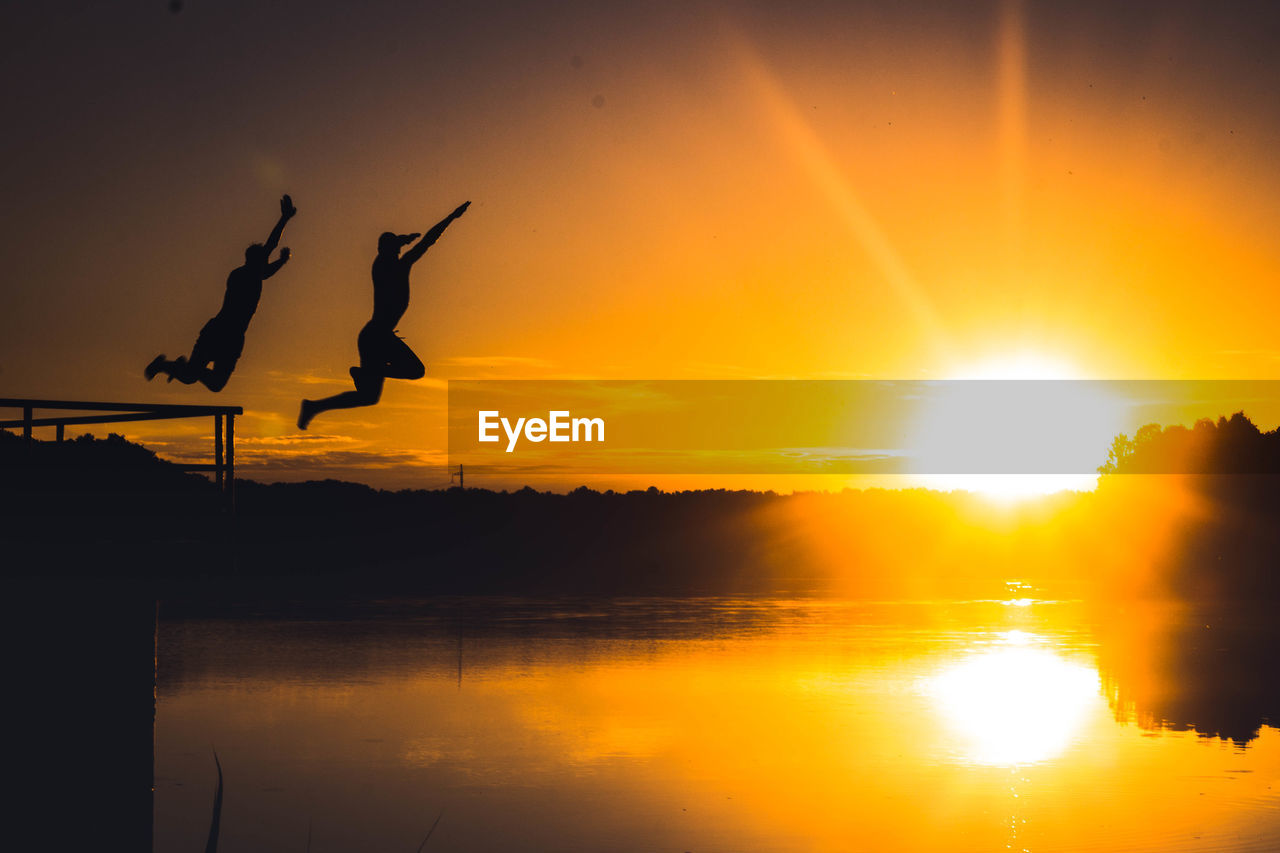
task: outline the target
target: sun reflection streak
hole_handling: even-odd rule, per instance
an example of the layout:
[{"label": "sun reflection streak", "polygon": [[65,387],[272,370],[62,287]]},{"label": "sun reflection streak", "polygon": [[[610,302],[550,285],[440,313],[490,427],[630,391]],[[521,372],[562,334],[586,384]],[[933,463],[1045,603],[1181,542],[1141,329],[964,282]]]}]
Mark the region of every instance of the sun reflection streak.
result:
[{"label": "sun reflection streak", "polygon": [[1091,706],[1099,700],[1100,678],[1096,668],[1068,659],[1039,643],[1040,638],[1017,631],[1018,636],[1005,637],[1001,647],[970,656],[929,679],[925,688],[950,731],[956,736],[967,762],[1000,766],[1031,764],[1053,759],[1064,752],[1083,725]]},{"label": "sun reflection streak", "polygon": [[780,135],[800,166],[808,173],[814,185],[828,200],[839,219],[911,311],[940,353],[945,354],[950,350],[949,336],[929,296],[867,204],[862,200],[837,160],[785,90],[783,83],[773,72],[744,35],[738,33],[736,39],[739,62],[761,105],[769,114],[771,127]]}]

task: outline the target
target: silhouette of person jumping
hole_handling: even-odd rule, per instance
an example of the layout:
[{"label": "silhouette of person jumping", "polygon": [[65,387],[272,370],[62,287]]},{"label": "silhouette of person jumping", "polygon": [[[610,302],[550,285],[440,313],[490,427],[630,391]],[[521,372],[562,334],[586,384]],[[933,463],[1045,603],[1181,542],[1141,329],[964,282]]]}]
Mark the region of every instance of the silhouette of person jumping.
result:
[{"label": "silhouette of person jumping", "polygon": [[378,253],[372,266],[374,305],[372,317],[360,331],[357,341],[360,363],[349,370],[356,389],[318,400],[302,399],[297,425],[304,431],[315,416],[324,411],[374,405],[379,401],[385,379],[392,378],[415,380],[425,376],[425,365],[398,335],[395,328],[407,309],[409,298],[409,275],[412,267],[439,238],[451,222],[463,215],[469,206],[468,200],[430,229],[415,246],[401,255],[401,249],[418,238],[420,234],[398,235],[386,231],[378,239]]},{"label": "silhouette of person jumping", "polygon": [[269,263],[270,256],[278,244],[285,225],[297,212],[289,195],[284,195],[280,202],[281,215],[265,244],[254,244],[245,249],[245,264],[229,273],[223,304],[218,313],[202,327],[190,356],[169,360],[162,354],[153,359],[143,372],[150,381],[159,373],[167,373],[170,381],[176,379],[185,384],[203,383],[210,391],[218,392],[226,385],[243,350],[246,330],[258,306],[264,280],[275,274],[290,258],[290,248],[282,248],[278,260]]}]

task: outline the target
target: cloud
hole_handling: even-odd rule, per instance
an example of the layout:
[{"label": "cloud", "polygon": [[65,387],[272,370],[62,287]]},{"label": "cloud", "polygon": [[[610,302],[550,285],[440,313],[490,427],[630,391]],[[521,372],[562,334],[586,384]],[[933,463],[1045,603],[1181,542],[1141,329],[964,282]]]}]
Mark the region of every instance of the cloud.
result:
[{"label": "cloud", "polygon": [[426,451],[404,450],[387,452],[363,449],[298,449],[286,453],[261,451],[247,454],[243,459],[237,454],[237,472],[242,476],[263,482],[294,482],[306,480],[335,479],[368,484],[378,488],[398,489],[409,488],[432,489],[449,487],[450,482],[446,456],[443,451]]},{"label": "cloud", "polygon": [[447,457],[443,451],[422,451],[406,450],[389,452],[369,450],[325,449],[316,450],[300,449],[286,452],[255,450],[237,454],[237,467],[273,472],[304,469],[323,473],[338,469],[349,472],[383,471],[394,468],[428,468],[437,467],[443,470],[447,464]]},{"label": "cloud", "polygon": [[455,356],[455,357],[436,360],[437,364],[464,367],[495,367],[514,366],[537,367],[544,368],[552,366],[552,362],[540,358],[517,356]]},{"label": "cloud", "polygon": [[353,437],[341,435],[297,433],[283,436],[247,437],[237,437],[236,442],[236,448],[257,446],[266,447],[287,447],[297,445],[336,444],[348,444],[363,443]]},{"label": "cloud", "polygon": [[340,376],[333,374],[322,375],[311,373],[293,374],[277,370],[268,370],[266,376],[275,381],[306,385],[325,385],[334,386],[351,385],[351,380],[349,375],[344,374]]}]

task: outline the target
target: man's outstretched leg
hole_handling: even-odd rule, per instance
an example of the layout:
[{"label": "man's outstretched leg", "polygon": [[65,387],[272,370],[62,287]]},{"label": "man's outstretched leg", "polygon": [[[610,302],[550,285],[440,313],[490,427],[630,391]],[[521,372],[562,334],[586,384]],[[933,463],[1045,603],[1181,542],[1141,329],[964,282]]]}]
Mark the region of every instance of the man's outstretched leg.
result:
[{"label": "man's outstretched leg", "polygon": [[364,367],[352,367],[351,373],[357,389],[317,400],[302,399],[297,425],[300,430],[306,430],[311,420],[321,412],[337,409],[353,408],[374,405],[379,401],[385,379],[382,375]]}]

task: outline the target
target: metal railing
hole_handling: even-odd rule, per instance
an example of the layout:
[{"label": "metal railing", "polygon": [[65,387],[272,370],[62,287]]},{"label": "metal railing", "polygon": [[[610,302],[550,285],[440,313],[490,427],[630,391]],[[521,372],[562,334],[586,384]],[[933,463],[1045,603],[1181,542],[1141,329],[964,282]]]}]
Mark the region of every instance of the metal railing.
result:
[{"label": "metal railing", "polygon": [[[216,485],[229,509],[234,510],[235,500],[234,451],[234,417],[243,414],[242,407],[71,401],[16,398],[0,398],[0,408],[22,409],[21,419],[0,420],[0,429],[22,428],[24,438],[31,439],[33,428],[51,426],[56,427],[56,441],[63,442],[66,425],[87,425],[212,416],[214,429],[214,464],[178,464],[183,471],[213,472]],[[35,416],[41,410],[108,412],[112,414]]]}]

